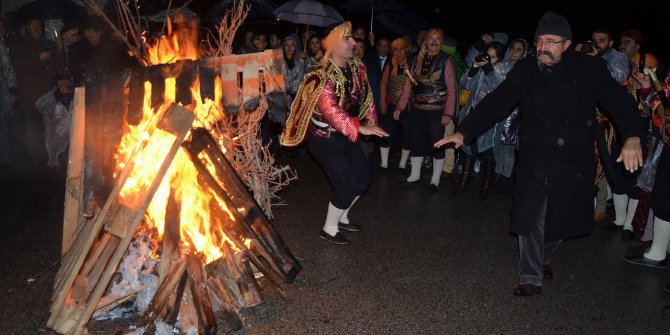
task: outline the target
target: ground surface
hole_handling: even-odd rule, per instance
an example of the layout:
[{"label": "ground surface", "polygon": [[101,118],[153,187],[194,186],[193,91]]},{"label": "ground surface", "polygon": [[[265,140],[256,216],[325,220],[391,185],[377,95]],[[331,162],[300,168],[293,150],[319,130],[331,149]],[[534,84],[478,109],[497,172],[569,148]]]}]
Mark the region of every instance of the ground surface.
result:
[{"label": "ground surface", "polygon": [[[670,281],[669,271],[634,266],[623,262],[622,256],[631,251],[618,233],[601,231],[597,223],[592,236],[564,242],[554,259],[555,279],[545,282],[543,294],[528,298],[513,297],[512,291],[516,286],[517,239],[507,233],[511,195],[492,195],[485,203],[475,200],[478,181],[473,182],[470,193],[451,199],[447,190],[453,188],[454,181],[446,182],[436,194],[426,193],[427,183],[411,188],[398,185],[401,178],[395,169],[382,172],[376,170],[372,188],[350,214],[352,221],[363,226],[363,232],[346,234],[353,241],[349,247],[330,245],[318,238],[329,197],[329,186],[322,172],[308,156],[296,154],[292,160],[300,178],[281,194],[287,206],[275,208],[275,226],[304,268],[293,284],[284,286],[289,300],[281,301],[272,292],[265,290],[266,303],[243,311],[247,327],[235,334],[648,334],[670,334],[670,317],[661,316],[660,307],[670,303],[670,296],[662,291]],[[25,165],[2,167],[0,214],[3,232],[0,236],[0,329],[2,334],[53,334],[46,326],[51,291],[59,256],[63,207],[63,171],[40,172]],[[228,333],[224,326],[218,333]]]}]

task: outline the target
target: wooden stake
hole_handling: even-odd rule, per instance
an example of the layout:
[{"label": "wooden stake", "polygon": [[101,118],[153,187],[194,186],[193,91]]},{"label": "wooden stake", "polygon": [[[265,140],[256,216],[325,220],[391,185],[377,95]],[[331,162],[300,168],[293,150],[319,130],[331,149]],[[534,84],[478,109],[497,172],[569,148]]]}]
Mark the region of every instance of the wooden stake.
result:
[{"label": "wooden stake", "polygon": [[65,202],[61,255],[64,255],[71,247],[75,239],[75,234],[81,218],[81,209],[83,174],[83,168],[85,129],[85,92],[83,87],[76,87],[74,97],[74,104],[71,129],[68,167],[66,183]]}]

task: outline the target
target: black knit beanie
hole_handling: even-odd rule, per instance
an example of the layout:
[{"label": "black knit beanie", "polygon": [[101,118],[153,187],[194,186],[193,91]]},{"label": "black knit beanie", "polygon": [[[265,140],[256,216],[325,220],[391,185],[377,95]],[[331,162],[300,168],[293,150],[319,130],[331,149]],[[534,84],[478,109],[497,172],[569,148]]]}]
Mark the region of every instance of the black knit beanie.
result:
[{"label": "black knit beanie", "polygon": [[561,36],[567,39],[572,40],[572,33],[570,25],[566,18],[554,12],[548,11],[542,17],[539,21],[535,34],[535,38],[542,35],[548,34]]}]

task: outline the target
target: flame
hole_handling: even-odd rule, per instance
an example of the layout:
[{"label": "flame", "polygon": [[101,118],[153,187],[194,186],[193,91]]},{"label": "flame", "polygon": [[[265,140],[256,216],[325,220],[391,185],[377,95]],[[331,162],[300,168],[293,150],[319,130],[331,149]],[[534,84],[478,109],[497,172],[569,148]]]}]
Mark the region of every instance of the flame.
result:
[{"label": "flame", "polygon": [[[167,214],[166,210],[172,196],[179,205],[180,240],[182,245],[182,250],[191,250],[202,255],[205,262],[210,263],[224,255],[224,243],[228,243],[229,247],[236,252],[240,252],[238,245],[222,230],[226,223],[235,222],[235,216],[220,197],[203,183],[199,182],[198,172],[185,149],[180,148],[150,203],[143,221],[147,227],[157,231],[157,239],[162,239]],[[159,116],[176,101],[176,78],[165,78],[164,104],[156,109],[151,106],[151,96],[152,86],[149,81],[144,84],[144,98],[142,119],[138,125],[129,125],[116,152],[117,165],[115,171],[115,177],[122,173],[128,161],[134,156],[134,165],[120,194],[121,203],[131,208],[137,208],[141,205],[140,201],[156,175],[164,158],[177,139],[174,135],[157,127]],[[221,78],[217,76],[214,100],[201,98],[198,78],[191,89],[193,101],[188,107],[197,116],[193,126],[211,129],[225,114],[221,104]],[[194,59],[198,58],[194,42],[188,36],[176,34],[164,38],[149,50],[152,64],[161,64],[182,59]],[[200,158],[211,173],[215,176],[215,168],[208,156],[201,152]],[[223,210],[223,215],[216,215],[210,211],[213,205]],[[251,248],[251,241],[243,238],[241,242],[248,248]],[[167,31],[171,31],[170,23]]]}]

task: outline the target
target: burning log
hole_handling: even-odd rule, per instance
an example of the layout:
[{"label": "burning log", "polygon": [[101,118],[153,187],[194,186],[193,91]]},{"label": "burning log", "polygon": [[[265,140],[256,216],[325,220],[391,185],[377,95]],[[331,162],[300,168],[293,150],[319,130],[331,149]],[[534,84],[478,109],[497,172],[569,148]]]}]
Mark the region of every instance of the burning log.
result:
[{"label": "burning log", "polygon": [[[270,175],[275,181],[265,147],[258,150],[258,122],[267,108],[266,90],[281,90],[281,52],[270,51],[261,54],[209,59],[157,66],[136,71],[132,77],[112,83],[112,92],[107,92],[103,82],[94,84],[85,93],[86,101],[79,101],[80,116],[75,115],[78,137],[71,142],[70,157],[79,157],[81,168],[72,162],[68,173],[69,191],[64,229],[73,238],[63,244],[64,256],[55,281],[53,301],[48,326],[61,333],[81,334],[93,313],[102,313],[139,292],[136,305],[141,299],[147,327],[158,318],[173,325],[179,316],[183,331],[191,325],[201,334],[211,333],[217,326],[213,308],[218,307],[229,326],[236,330],[244,326],[238,310],[262,303],[263,297],[255,270],[261,273],[271,289],[284,299],[280,281],[293,282],[301,267],[269,221],[273,188],[267,186]],[[151,252],[160,251],[158,266],[148,269],[154,281],[114,291],[122,276],[117,268],[125,268],[132,257],[124,258],[131,243],[136,251],[135,237],[140,236],[140,230],[154,237]],[[117,170],[110,164],[112,153],[110,148],[116,148]],[[107,128],[106,123],[113,124],[114,131],[127,130],[123,137]],[[193,111],[173,105],[179,100]],[[87,194],[87,199],[98,198],[99,203],[80,200]],[[224,155],[221,145],[226,143],[229,156]],[[136,288],[150,286],[151,294]],[[84,117],[82,105],[92,112]],[[222,97],[228,114],[219,106]],[[213,134],[203,128],[189,129],[203,126],[210,127]],[[97,172],[87,176],[81,170]],[[215,98],[217,103],[203,97]]]},{"label": "burning log", "polygon": [[[285,245],[280,237],[254,199],[245,192],[246,187],[226,158],[217,148],[216,143],[207,131],[201,128],[192,131],[191,140],[183,144],[204,181],[215,191],[217,195],[233,208],[242,209],[241,213],[236,211],[240,216],[235,219],[242,223],[258,251],[275,270],[280,273],[286,282],[292,282],[295,277],[300,270],[299,264]],[[201,153],[204,153],[210,162],[216,162],[212,165],[214,171],[209,170],[202,159],[198,158]]]},{"label": "burning log", "polygon": [[[80,246],[67,257],[57,276],[66,278],[62,281],[57,281],[55,300],[51,308],[51,316],[48,322],[48,326],[62,333],[80,333],[92,315],[110,280],[116,267],[123,256],[129,244],[138,225],[141,221],[152,197],[169,166],[194,119],[193,115],[190,111],[178,106],[174,105],[156,118],[156,127],[168,132],[174,136],[174,141],[172,146],[165,154],[163,162],[156,173],[156,177],[145,188],[145,193],[126,204],[120,203],[120,194],[134,169],[133,161],[126,165],[120,176],[112,193],[105,206],[94,222],[86,227],[76,238],[82,242],[76,244]],[[107,246],[111,251],[104,251],[100,254],[112,253],[108,263],[99,262],[104,268],[101,273],[101,277],[94,283],[87,284],[95,288],[86,301],[70,301],[72,304],[66,304],[66,298],[73,298],[72,286],[82,267],[92,244],[103,227],[108,232],[121,239],[118,246]],[[149,138],[136,151],[135,157],[151,142]]]}]

